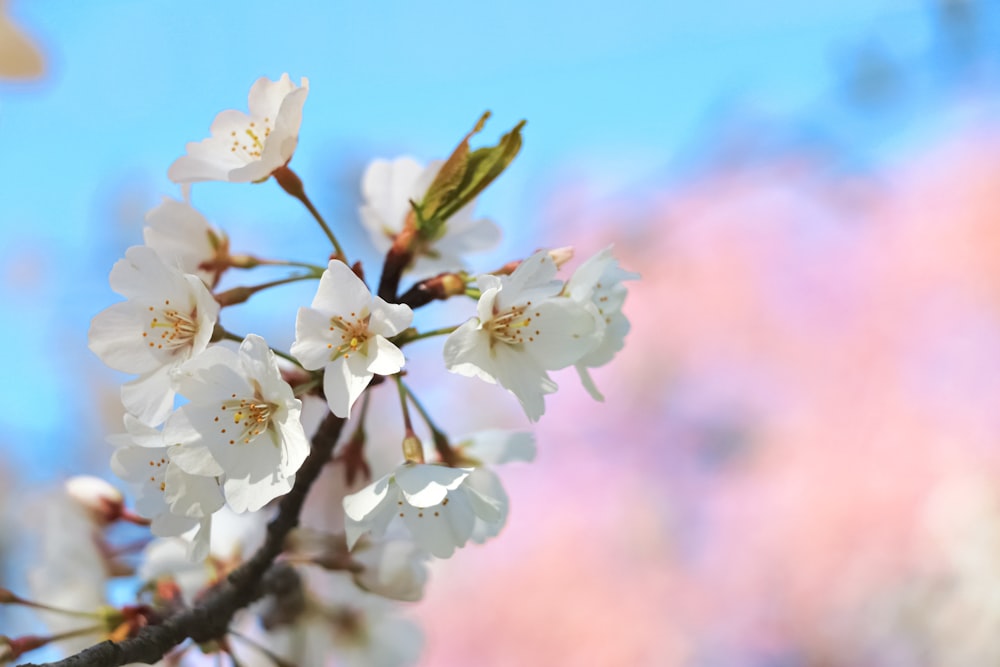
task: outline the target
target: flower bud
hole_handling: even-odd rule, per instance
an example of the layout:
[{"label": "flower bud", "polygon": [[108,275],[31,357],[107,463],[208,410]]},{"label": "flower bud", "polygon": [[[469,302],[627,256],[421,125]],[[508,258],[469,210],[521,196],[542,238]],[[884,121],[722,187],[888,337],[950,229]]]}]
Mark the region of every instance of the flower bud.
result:
[{"label": "flower bud", "polygon": [[97,525],[104,526],[114,522],[121,517],[124,509],[124,499],[122,493],[104,479],[92,476],[76,476],[69,479],[65,484],[65,490],[68,496],[83,509]]},{"label": "flower bud", "polygon": [[415,463],[424,463],[423,447],[421,441],[411,432],[403,439],[402,448],[404,457],[408,462]]},{"label": "flower bud", "polygon": [[574,250],[573,246],[566,246],[558,248],[552,249],[547,252],[555,263],[557,267],[561,268],[566,263],[572,259],[574,255]]}]

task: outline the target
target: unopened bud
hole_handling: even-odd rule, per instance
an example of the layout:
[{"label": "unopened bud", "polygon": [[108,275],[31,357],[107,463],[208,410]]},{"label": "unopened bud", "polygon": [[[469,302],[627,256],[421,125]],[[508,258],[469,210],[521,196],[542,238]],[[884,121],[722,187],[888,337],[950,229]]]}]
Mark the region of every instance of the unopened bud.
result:
[{"label": "unopened bud", "polygon": [[92,476],[76,476],[66,481],[65,486],[66,494],[89,514],[88,515],[99,525],[103,526],[114,522],[121,518],[124,507],[124,499],[122,493],[104,479]]},{"label": "unopened bud", "polygon": [[573,246],[566,246],[549,250],[548,253],[549,257],[554,261],[557,267],[561,268],[566,263],[572,259],[574,255],[574,250]]},{"label": "unopened bud", "polygon": [[409,462],[422,464],[425,463],[422,444],[419,439],[414,434],[410,433],[403,439],[402,446],[404,458]]}]

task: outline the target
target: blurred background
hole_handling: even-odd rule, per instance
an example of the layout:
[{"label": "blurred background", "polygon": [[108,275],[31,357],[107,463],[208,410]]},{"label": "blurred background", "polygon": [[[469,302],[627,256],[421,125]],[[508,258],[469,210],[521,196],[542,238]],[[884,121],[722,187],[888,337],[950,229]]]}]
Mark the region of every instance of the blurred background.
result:
[{"label": "blurred background", "polygon": [[[140,243],[144,212],[178,192],[165,170],[223,109],[245,109],[247,90],[259,76],[309,77],[311,87],[293,165],[351,253],[378,267],[357,215],[359,177],[369,159],[409,154],[423,161],[445,157],[486,108],[495,113],[480,141],[491,143],[523,117],[528,120],[522,153],[477,207],[506,230],[502,246],[473,264],[484,271],[543,246],[575,245],[581,258],[612,242],[625,268],[641,273],[624,308],[633,324],[624,352],[594,375],[608,400],[596,405],[566,372],[538,428],[539,459],[502,470],[513,510],[501,537],[436,564],[426,599],[409,610],[427,632],[424,665],[623,665],[716,667],[979,666],[1000,662],[1000,81],[1000,5],[989,0],[683,1],[556,2],[512,0],[497,8],[454,2],[288,3],[9,0],[5,14],[38,48],[45,65],[40,78],[0,80],[0,304],[3,308],[0,440],[5,582],[21,591],[30,551],[16,520],[33,501],[74,473],[110,475],[105,434],[120,430],[117,377],[86,350],[88,320],[118,298],[106,284],[110,267],[128,246]],[[231,237],[233,250],[312,261],[322,234],[298,204],[271,182],[259,185],[197,184],[192,202]],[[514,399],[439,371],[439,342],[413,346],[412,380],[448,431],[528,426]],[[285,350],[294,336],[294,314],[315,289],[309,285],[277,289],[226,315],[227,328],[258,333]],[[30,618],[0,611],[0,635],[27,632]],[[472,395],[486,425],[455,406],[455,395]]]}]

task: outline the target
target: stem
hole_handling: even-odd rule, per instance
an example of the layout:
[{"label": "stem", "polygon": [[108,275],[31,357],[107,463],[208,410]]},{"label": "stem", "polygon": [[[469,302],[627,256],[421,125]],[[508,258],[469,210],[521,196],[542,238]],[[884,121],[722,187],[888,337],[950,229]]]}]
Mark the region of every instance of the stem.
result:
[{"label": "stem", "polygon": [[405,336],[398,341],[393,341],[399,346],[419,340],[436,336],[447,335],[453,333],[461,325],[453,325],[455,326],[441,328],[418,333]]},{"label": "stem", "polygon": [[[223,328],[220,324],[216,324],[212,337],[212,342],[216,342],[220,340],[230,340],[242,344],[245,337],[241,337]],[[289,354],[269,346],[269,349],[276,355],[294,364],[300,368],[304,368],[298,360]]]},{"label": "stem", "polygon": [[[278,260],[253,257],[252,260],[259,266],[283,266],[307,269],[315,273],[320,274],[324,271],[326,267],[321,266],[305,262],[301,262],[288,260]],[[239,268],[256,268],[254,267],[236,267]]]},{"label": "stem", "polygon": [[[103,618],[100,612],[89,612],[63,609],[45,604],[18,598],[14,604],[18,604],[35,609],[74,617],[83,618],[99,619]],[[55,636],[53,639],[60,638]]]},{"label": "stem", "polygon": [[456,462],[457,458],[454,451],[451,447],[446,434],[438,428],[423,405],[417,398],[410,387],[401,381],[411,401],[425,422],[432,435],[436,450],[443,461],[451,466]]},{"label": "stem", "polygon": [[334,247],[335,255],[346,262],[346,256],[332,231],[306,194],[301,179],[286,165],[272,172],[275,178],[284,190],[297,199],[306,207],[318,223]]},{"label": "stem", "polygon": [[253,286],[238,286],[219,293],[215,294],[215,298],[221,307],[225,307],[234,305],[245,302],[256,293],[269,288],[305,280],[319,279],[322,274],[322,270],[317,268],[319,272],[311,271],[310,273],[291,276],[286,278],[265,283]]},{"label": "stem", "polygon": [[268,648],[247,636],[243,634],[230,629],[229,635],[238,639],[259,652],[274,663],[278,667],[292,667],[291,663],[285,660],[273,652]]},{"label": "stem", "polygon": [[401,375],[397,373],[393,376],[397,384],[404,422],[404,427],[408,435],[413,433],[412,424],[407,399],[408,390],[402,380]]},{"label": "stem", "polygon": [[[135,636],[120,642],[105,641],[58,662],[46,663],[47,667],[115,667],[134,662],[153,664],[186,638],[202,643],[225,636],[234,613],[259,599],[264,593],[262,582],[282,549],[287,535],[297,525],[302,508],[310,489],[323,470],[338,439],[344,420],[329,413],[313,438],[311,452],[297,473],[295,483],[291,491],[280,499],[278,514],[267,526],[267,538],[258,551],[192,607],[169,617],[161,623],[142,627]],[[38,665],[26,664],[21,667],[42,667]]]},{"label": "stem", "polygon": [[309,380],[293,387],[293,394],[296,396],[300,396],[310,391],[320,384],[322,380],[322,375],[317,377],[313,377]]}]

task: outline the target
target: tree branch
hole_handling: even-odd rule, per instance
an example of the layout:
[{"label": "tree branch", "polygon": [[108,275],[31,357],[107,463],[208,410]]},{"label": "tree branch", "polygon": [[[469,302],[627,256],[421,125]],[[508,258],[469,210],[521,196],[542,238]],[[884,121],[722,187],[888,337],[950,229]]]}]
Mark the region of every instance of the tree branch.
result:
[{"label": "tree branch", "polygon": [[120,642],[105,641],[57,662],[41,664],[25,663],[21,667],[116,667],[135,662],[152,664],[161,659],[173,648],[188,638],[200,643],[224,636],[235,613],[263,596],[264,580],[276,557],[282,552],[285,539],[290,531],[298,525],[299,516],[309,490],[330,458],[345,421],[329,412],[313,438],[311,452],[298,472],[293,489],[280,500],[278,515],[268,524],[266,541],[252,557],[228,576],[227,580],[211,591],[195,606],[167,618],[163,623],[144,627],[133,637]]}]

